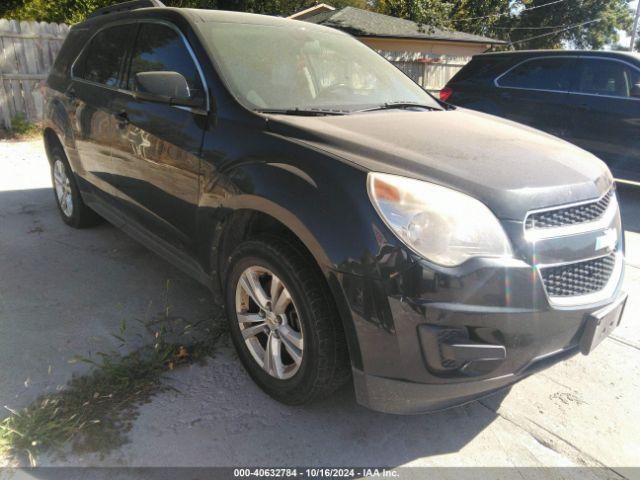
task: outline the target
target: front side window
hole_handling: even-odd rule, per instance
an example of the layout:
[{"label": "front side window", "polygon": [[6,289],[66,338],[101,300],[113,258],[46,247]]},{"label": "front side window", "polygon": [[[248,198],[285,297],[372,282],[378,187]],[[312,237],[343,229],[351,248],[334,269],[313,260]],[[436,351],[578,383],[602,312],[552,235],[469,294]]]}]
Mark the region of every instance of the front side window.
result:
[{"label": "front side window", "polygon": [[633,93],[634,86],[640,82],[640,72],[632,67],[620,62],[603,59],[582,59],[578,82],[577,92],[595,95],[600,95],[620,97],[629,97],[634,96]]},{"label": "front side window", "polygon": [[569,82],[573,59],[564,57],[562,58],[549,58],[530,60],[523,63],[517,66],[499,78],[497,82],[500,87],[506,87],[539,90],[562,91],[567,91],[569,87]]},{"label": "front side window", "polygon": [[143,23],[140,28],[132,57],[127,89],[134,91],[138,90],[135,79],[136,73],[147,72],[170,71],[182,74],[187,81],[191,98],[204,98],[204,90],[195,64],[180,35],[173,29],[165,25],[150,23]]},{"label": "front side window", "polygon": [[94,36],[89,45],[74,67],[74,75],[79,78],[116,88],[118,84],[119,74],[128,46],[129,35],[132,30],[132,25],[118,25],[120,26],[107,27]]},{"label": "front side window", "polygon": [[395,102],[414,102],[440,110],[440,105],[420,87],[378,54],[350,36],[311,25],[298,25],[279,26],[217,22],[199,24],[202,36],[214,55],[214,59],[231,92],[247,107],[256,110],[335,109],[342,111],[353,111]]}]

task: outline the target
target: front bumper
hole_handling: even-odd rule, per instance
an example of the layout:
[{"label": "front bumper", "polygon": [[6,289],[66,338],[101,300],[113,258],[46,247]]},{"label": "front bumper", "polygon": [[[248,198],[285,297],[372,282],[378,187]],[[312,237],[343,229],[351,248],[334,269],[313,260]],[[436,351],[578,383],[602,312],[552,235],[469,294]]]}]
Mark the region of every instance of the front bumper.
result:
[{"label": "front bumper", "polygon": [[[517,260],[479,259],[457,269],[438,269],[420,260],[400,273],[393,267],[380,269],[380,276],[337,273],[353,325],[352,333],[357,338],[351,342],[355,390],[358,402],[372,409],[385,412],[406,414],[430,412],[462,404],[509,386],[527,376],[579,352],[580,341],[589,315],[621,297],[622,271],[617,281],[612,296],[597,303],[575,307],[555,307],[550,304],[539,276],[528,263]],[[462,348],[462,359],[455,359],[455,349],[443,349],[442,344],[478,346],[485,358],[475,358]],[[500,346],[504,352],[486,353],[485,346]]]},{"label": "front bumper", "polygon": [[411,382],[369,375],[357,369],[353,369],[354,384],[357,402],[373,410],[393,414],[412,414],[431,413],[467,403],[492,394],[500,390],[507,388],[525,377],[575,355],[579,351],[576,347],[546,355],[535,360],[531,367],[522,372],[474,381],[445,383],[441,384],[428,384]]}]

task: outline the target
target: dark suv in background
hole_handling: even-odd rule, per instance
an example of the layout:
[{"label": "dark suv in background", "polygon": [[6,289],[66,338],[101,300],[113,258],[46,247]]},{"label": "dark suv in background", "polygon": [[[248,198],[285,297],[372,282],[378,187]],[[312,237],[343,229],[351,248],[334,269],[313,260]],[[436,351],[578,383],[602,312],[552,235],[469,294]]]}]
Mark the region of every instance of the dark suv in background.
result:
[{"label": "dark suv in background", "polygon": [[371,408],[389,412],[414,413],[449,407],[502,388],[577,352],[589,353],[619,323],[626,296],[621,290],[624,262],[620,216],[612,175],[602,161],[571,144],[506,120],[440,103],[375,52],[348,35],[326,27],[286,19],[233,12],[167,8],[136,8],[157,0],[111,7],[72,27],[46,84],[44,134],[61,219],[74,228],[87,227],[104,217],[206,285],[226,308],[230,333],[243,365],[259,386],[282,403],[299,404],[326,396],[353,377],[357,399]]},{"label": "dark suv in background", "polygon": [[507,118],[539,129],[569,141],[593,153],[606,162],[616,177],[640,182],[640,55],[620,52],[602,51],[520,51],[477,55],[455,75],[440,93],[440,98],[453,104]]}]

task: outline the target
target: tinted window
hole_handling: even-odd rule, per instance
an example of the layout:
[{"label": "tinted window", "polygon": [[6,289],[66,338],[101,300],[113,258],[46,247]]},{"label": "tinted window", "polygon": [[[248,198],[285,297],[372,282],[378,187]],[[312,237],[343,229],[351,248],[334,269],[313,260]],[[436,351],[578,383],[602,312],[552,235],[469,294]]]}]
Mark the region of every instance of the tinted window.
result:
[{"label": "tinted window", "polygon": [[555,90],[564,91],[568,90],[569,80],[569,76],[573,60],[568,58],[548,58],[527,61],[514,68],[499,79],[498,84],[503,87],[510,87],[545,90]]},{"label": "tinted window", "polygon": [[91,81],[110,86],[117,86],[120,69],[126,52],[129,35],[132,27],[128,24],[106,28],[93,37],[87,49],[80,60],[76,65],[74,72],[75,76]]},{"label": "tinted window", "polygon": [[581,93],[625,97],[631,96],[631,91],[634,85],[640,82],[640,75],[637,70],[620,62],[602,59],[582,59],[577,91]]},{"label": "tinted window", "polygon": [[470,80],[476,80],[486,78],[496,71],[500,65],[508,61],[507,57],[500,56],[492,57],[486,56],[488,57],[475,57],[468,63],[451,79],[450,83],[462,82]]},{"label": "tinted window", "polygon": [[192,98],[202,98],[204,94],[202,85],[195,64],[180,35],[173,29],[164,25],[148,23],[143,23],[140,28],[132,58],[128,84],[130,90],[137,90],[135,75],[140,72],[159,71],[171,71],[180,73],[186,78]]}]

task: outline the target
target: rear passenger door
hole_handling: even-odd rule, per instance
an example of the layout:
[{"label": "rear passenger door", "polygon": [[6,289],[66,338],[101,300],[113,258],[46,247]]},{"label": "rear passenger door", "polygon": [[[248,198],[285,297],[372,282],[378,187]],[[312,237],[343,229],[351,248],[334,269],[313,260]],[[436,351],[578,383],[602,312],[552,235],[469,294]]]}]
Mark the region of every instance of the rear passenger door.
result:
[{"label": "rear passenger door", "polygon": [[581,57],[578,64],[577,75],[570,97],[575,111],[571,141],[596,155],[608,164],[616,177],[640,182],[640,97],[634,96],[634,86],[640,82],[640,69],[624,61],[599,57]]},{"label": "rear passenger door", "polygon": [[569,108],[569,85],[572,71],[575,61],[573,57],[542,57],[525,60],[498,77],[495,81],[498,92],[497,104],[501,115],[511,120],[531,126],[562,138],[568,137],[570,131],[571,115]]},{"label": "rear passenger door", "polygon": [[112,100],[118,88],[127,50],[133,39],[134,25],[113,25],[102,29],[95,34],[73,64],[71,74],[72,80],[65,94],[68,101],[68,108],[80,161],[75,172],[83,179],[88,180],[88,184],[81,181],[80,186],[85,192],[113,194],[113,189],[104,178],[104,173],[111,171],[111,146],[113,126],[110,113]]},{"label": "rear passenger door", "polygon": [[[207,118],[207,96],[204,79],[195,57],[185,37],[176,26],[166,23],[144,21],[140,23],[130,59],[127,78],[122,90],[114,99],[112,108],[115,127],[112,154],[114,167],[112,180],[121,194],[120,207],[128,216],[166,242],[182,250],[192,250],[196,229],[196,215],[199,187],[200,150]],[[135,74],[150,71],[169,71],[181,73],[187,80],[192,99],[198,101],[198,107],[185,107],[136,98],[135,93],[139,90]]]}]

